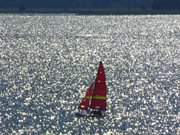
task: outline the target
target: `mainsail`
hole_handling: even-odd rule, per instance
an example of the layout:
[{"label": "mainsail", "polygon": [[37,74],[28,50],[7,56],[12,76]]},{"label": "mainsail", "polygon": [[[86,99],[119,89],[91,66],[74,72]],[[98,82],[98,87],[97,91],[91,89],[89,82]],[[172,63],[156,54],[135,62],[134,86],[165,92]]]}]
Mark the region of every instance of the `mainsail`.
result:
[{"label": "mainsail", "polygon": [[104,68],[102,62],[100,62],[98,71],[97,76],[95,80],[95,86],[93,92],[93,94],[90,107],[91,108],[93,109],[106,110],[107,102],[106,104],[107,96],[107,91],[106,78]]},{"label": "mainsail", "polygon": [[80,109],[83,110],[93,109],[102,111],[106,110],[107,104],[106,102],[107,98],[107,91],[106,78],[104,68],[102,62],[100,62],[97,75],[94,84],[93,82],[89,88],[88,88],[85,96],[82,100],[80,104]]}]

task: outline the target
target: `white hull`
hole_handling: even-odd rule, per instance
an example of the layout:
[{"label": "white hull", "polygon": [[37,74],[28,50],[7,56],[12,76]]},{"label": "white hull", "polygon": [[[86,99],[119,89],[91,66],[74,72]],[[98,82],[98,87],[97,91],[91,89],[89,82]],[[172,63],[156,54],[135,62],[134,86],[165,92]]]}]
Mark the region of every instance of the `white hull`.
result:
[{"label": "white hull", "polygon": [[92,110],[92,111],[81,110],[75,114],[76,116],[81,117],[104,117],[105,115],[105,111],[96,111]]}]

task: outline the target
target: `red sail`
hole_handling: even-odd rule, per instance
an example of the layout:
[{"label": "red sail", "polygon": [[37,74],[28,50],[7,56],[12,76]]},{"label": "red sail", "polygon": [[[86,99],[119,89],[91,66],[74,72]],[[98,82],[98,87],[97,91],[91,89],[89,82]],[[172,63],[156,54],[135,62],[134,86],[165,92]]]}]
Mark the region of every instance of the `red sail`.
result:
[{"label": "red sail", "polygon": [[100,62],[98,71],[97,76],[95,82],[95,87],[93,91],[93,94],[90,106],[90,108],[94,109],[105,110],[106,110],[107,102],[106,104],[107,96],[107,91],[106,78],[104,68],[102,62]]},{"label": "red sail", "polygon": [[89,88],[88,88],[85,96],[82,100],[80,104],[80,109],[87,110],[89,108],[91,101],[93,93],[94,84],[93,82]]}]

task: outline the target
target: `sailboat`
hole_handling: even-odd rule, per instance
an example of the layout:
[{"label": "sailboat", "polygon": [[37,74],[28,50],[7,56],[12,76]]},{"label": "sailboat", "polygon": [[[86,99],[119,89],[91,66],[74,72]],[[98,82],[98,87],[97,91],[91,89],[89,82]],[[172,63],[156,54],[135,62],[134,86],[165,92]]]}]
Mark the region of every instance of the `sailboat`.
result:
[{"label": "sailboat", "polygon": [[84,97],[79,105],[79,110],[76,114],[76,116],[85,116],[100,117],[105,116],[105,112],[107,109],[107,90],[106,79],[104,67],[102,62],[100,61],[97,75],[95,81],[91,83],[90,87],[88,88]]}]

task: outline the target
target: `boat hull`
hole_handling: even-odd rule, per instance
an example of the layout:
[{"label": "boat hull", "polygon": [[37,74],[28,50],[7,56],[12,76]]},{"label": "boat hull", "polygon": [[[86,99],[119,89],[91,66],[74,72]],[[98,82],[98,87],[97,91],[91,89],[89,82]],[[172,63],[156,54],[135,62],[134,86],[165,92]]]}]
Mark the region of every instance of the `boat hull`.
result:
[{"label": "boat hull", "polygon": [[105,117],[105,112],[97,111],[90,111],[85,113],[83,112],[84,113],[80,112],[75,113],[75,116],[78,117],[96,117],[100,118],[101,117]]}]

